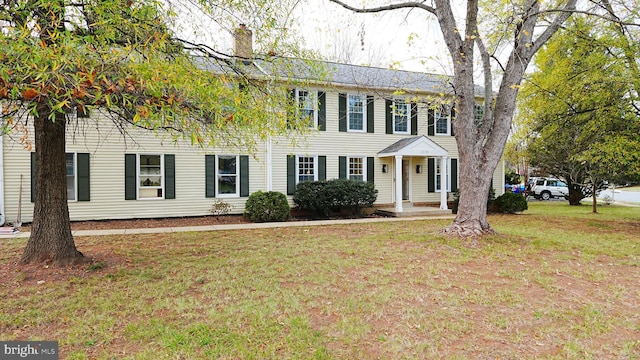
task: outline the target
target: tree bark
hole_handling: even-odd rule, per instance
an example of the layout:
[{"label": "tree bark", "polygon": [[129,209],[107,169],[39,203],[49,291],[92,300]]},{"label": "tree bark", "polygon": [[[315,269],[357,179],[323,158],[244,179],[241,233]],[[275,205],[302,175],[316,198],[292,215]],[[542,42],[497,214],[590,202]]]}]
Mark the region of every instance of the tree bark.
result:
[{"label": "tree bark", "polygon": [[67,202],[66,156],[65,131],[66,119],[63,113],[55,113],[55,121],[50,120],[51,108],[46,104],[38,104],[38,114],[34,117],[35,137],[35,152],[36,160],[35,179],[30,180],[36,182],[33,221],[31,228],[31,234],[20,262],[23,264],[45,262],[51,262],[57,265],[68,265],[83,262],[84,256],[76,248],[71,231],[70,220]]},{"label": "tree bark", "polygon": [[592,184],[592,213],[597,213],[597,190],[596,181],[597,180],[593,179]]},{"label": "tree bark", "polygon": [[568,195],[569,204],[573,206],[577,206],[581,205],[581,201],[584,197],[584,195],[580,186],[571,182],[568,182],[569,196]]}]

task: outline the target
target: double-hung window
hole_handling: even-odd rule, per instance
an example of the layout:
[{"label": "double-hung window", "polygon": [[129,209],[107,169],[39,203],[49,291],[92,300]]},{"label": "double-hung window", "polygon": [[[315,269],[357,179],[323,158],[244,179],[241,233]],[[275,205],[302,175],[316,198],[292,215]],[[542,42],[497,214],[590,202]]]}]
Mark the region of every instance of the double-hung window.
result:
[{"label": "double-hung window", "polygon": [[150,199],[163,198],[163,190],[164,184],[163,179],[164,175],[163,168],[163,156],[154,154],[138,154],[138,198],[143,199]]},{"label": "double-hung window", "polygon": [[317,175],[318,173],[316,157],[312,156],[298,156],[296,159],[297,176],[296,179],[297,183],[308,181],[315,181],[318,179]]},{"label": "double-hung window", "polygon": [[[441,191],[442,179],[443,178],[441,168],[441,163],[438,159],[435,163],[435,189],[437,192]],[[446,187],[446,191],[451,191],[450,188],[451,185],[450,180],[451,162],[449,158],[447,161],[447,172],[444,177],[444,179]]]},{"label": "double-hung window", "polygon": [[67,200],[72,201],[77,201],[77,191],[76,154],[74,153],[66,153],[66,168],[67,190]]},{"label": "double-hung window", "polygon": [[435,135],[450,135],[450,121],[451,111],[449,105],[440,105],[435,114]]},{"label": "double-hung window", "polygon": [[216,197],[235,197],[239,196],[239,161],[238,156],[230,155],[221,155],[215,157],[217,178]]},{"label": "double-hung window", "polygon": [[298,107],[299,115],[301,120],[308,121],[309,127],[314,128],[318,127],[316,105],[317,101],[315,92],[310,90],[302,89],[295,89],[295,95]]},{"label": "double-hung window", "polygon": [[411,132],[410,125],[410,103],[404,99],[394,99],[393,120],[393,127],[394,133],[407,134]]},{"label": "double-hung window", "polygon": [[358,131],[362,132],[366,131],[365,125],[366,113],[366,96],[359,94],[348,94],[347,102],[348,104],[347,108],[348,116],[348,131]]},{"label": "double-hung window", "polygon": [[[69,152],[65,154],[65,163],[66,185],[67,200],[72,202],[79,201],[90,201],[90,154],[84,153]],[[35,202],[35,196],[36,186],[35,182],[36,174],[36,154],[32,151],[31,156],[31,202]]]},{"label": "double-hung window", "polygon": [[366,162],[364,157],[348,157],[348,178],[353,180],[357,180],[366,181],[366,177],[367,171],[366,166]]},{"label": "double-hung window", "polygon": [[482,124],[484,116],[484,106],[481,104],[475,104],[474,107],[474,121],[476,125],[476,126],[480,126]]}]

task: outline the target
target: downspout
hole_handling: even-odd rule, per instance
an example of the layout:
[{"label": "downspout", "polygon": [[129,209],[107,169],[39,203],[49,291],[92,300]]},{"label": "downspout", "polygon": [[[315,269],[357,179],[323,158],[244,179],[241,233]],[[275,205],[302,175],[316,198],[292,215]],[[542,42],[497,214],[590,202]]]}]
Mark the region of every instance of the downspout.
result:
[{"label": "downspout", "polygon": [[266,155],[266,183],[267,191],[273,191],[272,174],[273,176],[272,163],[272,141],[270,135],[267,140],[266,149],[267,154]]},{"label": "downspout", "polygon": [[[269,134],[265,144],[266,148],[266,164],[265,168],[266,182],[266,191],[273,191],[273,182],[272,147],[272,138]],[[254,63],[257,69],[263,73],[268,78],[268,73],[261,67],[256,63]],[[268,84],[267,91],[270,92],[273,81],[271,78],[267,83]],[[271,109],[271,115],[275,114],[275,110]]]}]

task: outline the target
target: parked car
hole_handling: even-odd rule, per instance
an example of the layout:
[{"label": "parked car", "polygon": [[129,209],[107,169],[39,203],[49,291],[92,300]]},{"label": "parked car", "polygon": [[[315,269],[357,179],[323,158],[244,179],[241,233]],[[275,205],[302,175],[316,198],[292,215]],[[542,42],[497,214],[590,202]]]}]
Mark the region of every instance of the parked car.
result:
[{"label": "parked car", "polygon": [[530,194],[534,196],[537,199],[548,200],[552,198],[568,198],[569,190],[567,184],[563,182],[558,179],[550,178],[537,178],[533,184],[531,188]]}]

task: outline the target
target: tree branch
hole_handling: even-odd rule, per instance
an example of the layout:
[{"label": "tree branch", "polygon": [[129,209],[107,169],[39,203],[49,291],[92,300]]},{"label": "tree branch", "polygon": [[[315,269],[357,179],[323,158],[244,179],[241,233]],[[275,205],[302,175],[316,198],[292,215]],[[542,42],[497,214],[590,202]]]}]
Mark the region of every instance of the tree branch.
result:
[{"label": "tree branch", "polygon": [[388,5],[369,8],[358,8],[350,5],[340,0],[329,0],[329,1],[339,5],[351,11],[358,13],[376,13],[399,9],[413,9],[417,8],[422,9],[433,14],[436,14],[436,9],[421,2],[410,1],[396,4],[390,4]]}]

